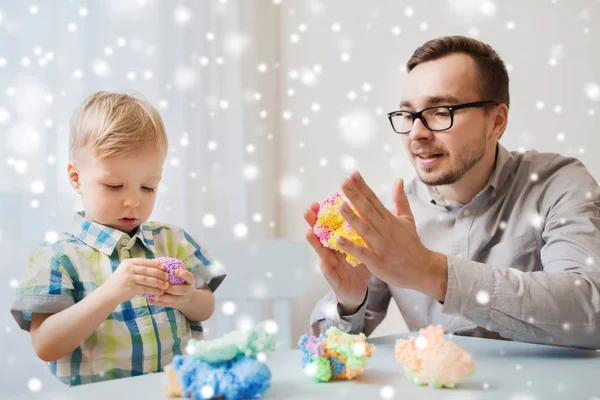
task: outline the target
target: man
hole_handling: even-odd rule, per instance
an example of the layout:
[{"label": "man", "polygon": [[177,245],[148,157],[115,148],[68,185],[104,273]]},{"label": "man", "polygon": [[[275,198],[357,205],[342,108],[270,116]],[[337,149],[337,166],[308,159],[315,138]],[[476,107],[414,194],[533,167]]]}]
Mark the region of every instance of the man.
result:
[{"label": "man", "polygon": [[[596,182],[578,160],[547,153],[511,153],[498,143],[507,125],[509,102],[509,79],[504,63],[490,46],[470,38],[456,36],[434,39],[417,49],[407,64],[408,78],[399,110],[388,115],[393,128],[400,137],[418,175],[404,190],[404,182],[399,179],[393,191],[395,213],[389,212],[357,172],[342,183],[343,193],[358,211],[355,215],[343,202],[339,211],[367,243],[366,249],[338,237],[339,247],[364,262],[354,269],[347,263],[343,254],[324,248],[310,229],[305,237],[320,256],[322,273],[333,290],[316,305],[311,318],[311,333],[318,334],[334,324],[349,332],[370,334],[384,318],[390,301],[394,299],[411,331],[433,324],[441,324],[447,333],[600,349],[600,191]],[[314,202],[304,216],[310,227],[314,225],[319,206]]]}]

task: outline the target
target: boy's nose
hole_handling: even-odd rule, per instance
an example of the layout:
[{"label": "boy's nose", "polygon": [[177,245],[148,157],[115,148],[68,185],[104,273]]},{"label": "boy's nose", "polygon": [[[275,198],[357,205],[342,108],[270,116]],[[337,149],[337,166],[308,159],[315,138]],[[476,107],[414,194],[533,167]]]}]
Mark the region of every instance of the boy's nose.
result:
[{"label": "boy's nose", "polygon": [[134,197],[129,197],[123,200],[123,207],[127,208],[132,207],[138,207],[140,204],[140,202],[138,198]]}]

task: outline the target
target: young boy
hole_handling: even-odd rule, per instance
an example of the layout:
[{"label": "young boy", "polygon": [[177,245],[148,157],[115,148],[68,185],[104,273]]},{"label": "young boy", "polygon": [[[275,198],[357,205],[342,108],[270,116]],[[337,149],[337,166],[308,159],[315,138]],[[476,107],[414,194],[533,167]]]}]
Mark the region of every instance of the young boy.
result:
[{"label": "young boy", "polygon": [[[84,212],[76,213],[71,230],[60,235],[56,242],[44,244],[34,251],[30,259],[26,278],[20,287],[11,311],[22,329],[30,331],[33,347],[40,358],[50,363],[51,372],[66,384],[75,385],[160,371],[182,350],[189,338],[202,338],[201,321],[207,320],[215,310],[213,292],[225,277],[225,272],[209,258],[202,247],[184,230],[175,226],[147,221],[153,209],[167,151],[167,138],[162,120],[155,108],[145,101],[127,95],[100,92],[91,96],[77,109],[73,118],[70,141],[70,161],[67,168],[70,182],[83,201]],[[177,275],[187,283],[181,285],[169,285],[167,275],[155,258],[161,256],[178,258],[192,271],[179,270]],[[154,294],[157,301],[147,301],[141,294]]]}]

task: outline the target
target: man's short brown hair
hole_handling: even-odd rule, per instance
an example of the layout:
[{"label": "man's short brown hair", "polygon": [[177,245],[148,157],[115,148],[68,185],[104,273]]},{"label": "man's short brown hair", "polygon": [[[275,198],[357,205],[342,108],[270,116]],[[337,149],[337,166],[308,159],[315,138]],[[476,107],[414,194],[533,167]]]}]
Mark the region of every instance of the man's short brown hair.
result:
[{"label": "man's short brown hair", "polygon": [[416,49],[407,64],[407,69],[409,72],[421,63],[438,59],[451,54],[459,53],[463,53],[472,57],[478,67],[480,93],[482,98],[477,100],[492,100],[500,103],[504,103],[508,108],[510,104],[509,87],[509,79],[505,64],[493,48],[487,44],[472,38],[461,36],[447,36],[430,40],[420,47]]}]

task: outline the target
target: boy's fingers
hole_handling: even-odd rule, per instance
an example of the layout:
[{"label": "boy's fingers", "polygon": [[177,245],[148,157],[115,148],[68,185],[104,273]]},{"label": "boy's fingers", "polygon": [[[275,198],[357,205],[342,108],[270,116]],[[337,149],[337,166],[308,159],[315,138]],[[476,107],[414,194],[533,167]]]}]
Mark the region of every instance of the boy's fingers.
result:
[{"label": "boy's fingers", "polygon": [[153,277],[164,281],[168,280],[168,273],[164,272],[161,270],[145,266],[135,265],[133,269],[133,271],[136,275],[140,275]]},{"label": "boy's fingers", "polygon": [[136,265],[140,265],[148,267],[158,268],[158,269],[162,270],[163,268],[162,264],[158,261],[151,259],[135,258],[130,260]]}]

